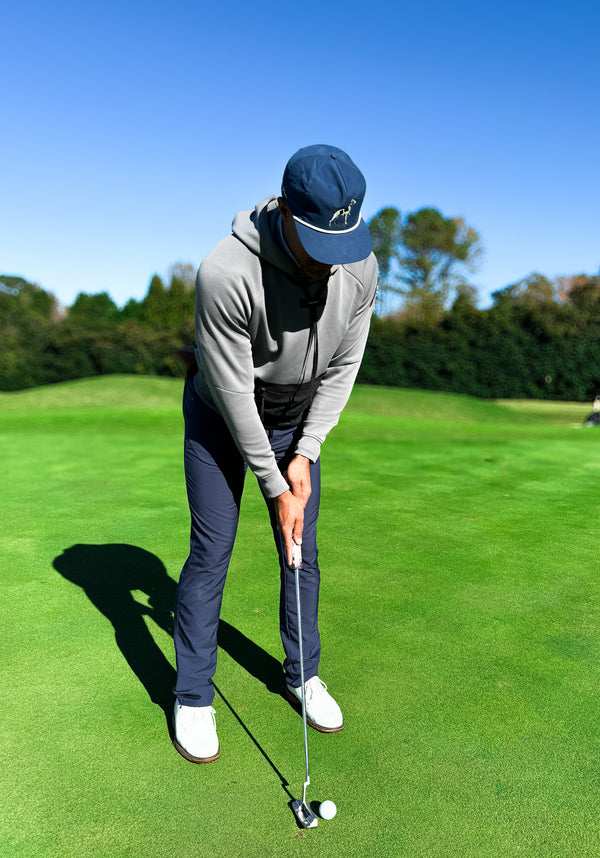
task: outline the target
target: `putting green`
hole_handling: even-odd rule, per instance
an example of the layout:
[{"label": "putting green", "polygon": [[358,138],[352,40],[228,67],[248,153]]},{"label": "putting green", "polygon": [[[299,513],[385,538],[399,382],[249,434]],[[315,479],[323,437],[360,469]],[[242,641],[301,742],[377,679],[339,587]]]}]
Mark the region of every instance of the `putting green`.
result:
[{"label": "putting green", "polygon": [[338,816],[310,831],[299,829],[287,802],[301,793],[304,763],[301,719],[276,692],[281,675],[277,609],[278,577],[263,503],[252,476],[248,477],[240,529],[223,604],[215,706],[223,756],[211,766],[192,766],[170,744],[167,722],[174,678],[171,615],[175,584],[187,551],[188,520],[181,456],[180,381],[111,376],[0,396],[2,471],[0,702],[3,717],[0,776],[4,810],[0,823],[0,854],[15,858],[161,858],[176,855],[222,858],[309,855],[493,858],[512,855],[590,857],[598,855],[596,787],[600,741],[600,586],[597,557],[600,431],[580,427],[589,405],[491,402],[434,393],[359,387],[323,450],[323,501],[321,527],[323,677],[342,706],[347,726],[338,735],[309,734],[311,773],[308,801],[334,800]]}]

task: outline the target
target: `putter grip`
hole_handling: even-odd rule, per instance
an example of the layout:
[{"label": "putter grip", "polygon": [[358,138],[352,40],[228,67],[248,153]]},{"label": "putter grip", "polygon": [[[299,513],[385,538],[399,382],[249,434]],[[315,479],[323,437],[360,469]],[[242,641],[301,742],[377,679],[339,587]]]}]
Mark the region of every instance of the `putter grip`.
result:
[{"label": "putter grip", "polygon": [[301,545],[293,543],[292,554],[292,564],[291,564],[293,568],[300,568],[302,564],[302,556]]}]

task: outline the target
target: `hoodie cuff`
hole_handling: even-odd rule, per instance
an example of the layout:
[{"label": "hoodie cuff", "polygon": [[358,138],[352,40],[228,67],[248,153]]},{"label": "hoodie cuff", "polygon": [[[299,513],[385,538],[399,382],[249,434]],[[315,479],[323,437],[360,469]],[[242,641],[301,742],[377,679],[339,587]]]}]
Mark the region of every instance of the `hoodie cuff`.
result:
[{"label": "hoodie cuff", "polygon": [[271,474],[265,479],[261,481],[261,486],[266,497],[270,499],[277,497],[289,490],[289,485],[279,470]]},{"label": "hoodie cuff", "polygon": [[317,439],[311,436],[303,436],[297,444],[295,452],[309,459],[312,464],[316,463],[320,455],[321,445]]}]

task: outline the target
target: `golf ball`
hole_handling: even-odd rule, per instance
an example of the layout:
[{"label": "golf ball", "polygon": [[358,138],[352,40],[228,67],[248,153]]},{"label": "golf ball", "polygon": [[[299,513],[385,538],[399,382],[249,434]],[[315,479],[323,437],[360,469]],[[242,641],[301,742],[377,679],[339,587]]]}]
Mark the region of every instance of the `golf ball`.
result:
[{"label": "golf ball", "polygon": [[332,819],[335,817],[337,810],[336,806],[334,802],[330,800],[326,800],[321,802],[319,806],[319,815],[324,819]]}]

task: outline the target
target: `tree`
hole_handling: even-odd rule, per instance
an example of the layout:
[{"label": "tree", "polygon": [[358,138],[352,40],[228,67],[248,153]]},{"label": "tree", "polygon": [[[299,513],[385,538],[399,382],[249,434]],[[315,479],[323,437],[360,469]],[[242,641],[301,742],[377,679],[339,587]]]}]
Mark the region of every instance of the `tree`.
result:
[{"label": "tree", "polygon": [[152,278],[149,287],[148,292],[142,303],[142,321],[157,329],[162,329],[168,327],[169,323],[168,318],[168,295],[163,282],[161,278],[155,274]]},{"label": "tree", "polygon": [[554,283],[538,272],[534,272],[519,281],[493,293],[492,298],[496,306],[506,302],[516,306],[521,306],[530,308],[555,302],[557,295]]},{"label": "tree", "polygon": [[402,226],[400,213],[396,208],[386,207],[376,214],[368,223],[373,245],[373,251],[377,259],[378,269],[378,287],[376,308],[378,315],[384,315],[388,312],[395,296],[401,295],[402,291],[398,284],[397,271],[401,256],[401,236]]},{"label": "tree", "polygon": [[480,238],[477,232],[458,217],[446,218],[435,208],[424,208],[408,215],[401,231],[403,253],[400,262],[402,273],[401,278],[405,285],[406,307],[409,313],[429,322],[435,322],[441,315],[453,292],[466,285],[462,271],[466,268],[470,270],[475,269],[482,253]]},{"label": "tree", "polygon": [[194,292],[196,276],[196,268],[190,263],[186,263],[178,262],[171,265],[168,272],[172,286],[174,280],[178,280],[183,284],[185,291],[189,291]]},{"label": "tree", "polygon": [[120,317],[121,321],[127,321],[132,320],[141,321],[143,318],[143,302],[137,300],[133,298],[130,298],[123,307],[120,312]]},{"label": "tree", "polygon": [[107,291],[96,294],[79,293],[69,311],[68,317],[71,323],[87,327],[103,327],[117,323],[119,316],[119,310]]},{"label": "tree", "polygon": [[169,299],[169,306],[168,317],[170,321],[170,327],[178,327],[185,320],[194,317],[195,301],[195,269],[189,264],[177,263],[170,267],[171,280],[168,291]]},{"label": "tree", "polygon": [[600,276],[590,276],[583,274],[572,276],[558,278],[558,292],[559,296],[563,301],[572,305],[583,311],[591,311],[596,310],[600,301]]},{"label": "tree", "polygon": [[147,294],[142,303],[141,313],[140,317],[142,322],[151,326],[157,330],[175,330],[194,316],[194,292],[195,274],[191,265],[177,263],[171,267],[171,281],[167,288],[158,274],[153,276]]},{"label": "tree", "polygon": [[40,374],[40,362],[46,345],[49,332],[60,316],[58,305],[54,295],[45,291],[38,286],[19,277],[4,275],[0,276],[0,390],[14,390],[35,386],[43,381]]}]

